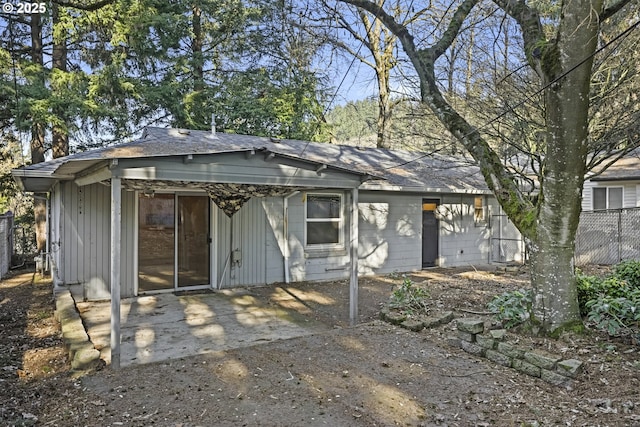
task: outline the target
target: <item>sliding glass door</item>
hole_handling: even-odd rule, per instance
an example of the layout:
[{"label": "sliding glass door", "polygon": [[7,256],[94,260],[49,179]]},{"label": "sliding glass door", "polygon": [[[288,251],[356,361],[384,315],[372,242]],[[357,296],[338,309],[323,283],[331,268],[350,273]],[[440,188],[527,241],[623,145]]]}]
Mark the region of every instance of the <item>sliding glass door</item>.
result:
[{"label": "sliding glass door", "polygon": [[178,237],[177,241],[178,249],[177,264],[178,268],[177,287],[187,287],[209,284],[210,243],[209,222],[209,199],[205,196],[178,196]]},{"label": "sliding glass door", "polygon": [[170,194],[155,194],[149,197],[141,193],[139,200],[138,231],[138,291],[143,292],[182,289],[199,286],[207,286],[210,282],[209,278],[210,266],[210,243],[209,200],[207,196],[176,195]]}]

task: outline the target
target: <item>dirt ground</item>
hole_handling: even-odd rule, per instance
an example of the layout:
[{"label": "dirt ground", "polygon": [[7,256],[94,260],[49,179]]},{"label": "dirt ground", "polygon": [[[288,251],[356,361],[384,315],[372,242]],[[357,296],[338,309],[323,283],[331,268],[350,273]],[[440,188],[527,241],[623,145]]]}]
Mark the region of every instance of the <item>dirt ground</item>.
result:
[{"label": "dirt ground", "polygon": [[[455,323],[415,333],[378,320],[380,308],[399,281],[386,277],[360,279],[359,326],[348,326],[348,284],[344,282],[297,284],[291,287],[313,296],[305,300],[305,314],[333,326],[328,332],[229,351],[140,366],[131,366],[115,372],[108,367],[80,378],[72,374],[61,343],[59,326],[53,317],[52,286],[27,271],[18,271],[0,283],[0,425],[85,426],[322,426],[640,426],[640,348],[593,332],[582,336],[565,336],[556,341],[512,335],[521,345],[544,349],[585,362],[585,372],[568,388],[559,388],[448,346],[445,338],[455,333]],[[413,282],[430,290],[430,311],[453,310],[457,317],[480,317],[490,322],[485,302],[503,291],[526,286],[527,275],[458,269],[452,270],[437,269],[413,274]],[[272,288],[259,288],[268,302]]]}]

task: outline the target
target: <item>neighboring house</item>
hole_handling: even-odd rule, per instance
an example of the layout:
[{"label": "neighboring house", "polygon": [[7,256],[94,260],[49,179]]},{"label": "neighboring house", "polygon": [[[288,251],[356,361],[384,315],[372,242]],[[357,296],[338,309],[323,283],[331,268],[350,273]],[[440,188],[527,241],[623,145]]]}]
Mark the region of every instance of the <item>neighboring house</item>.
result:
[{"label": "neighboring house", "polygon": [[477,167],[449,157],[379,149],[371,149],[239,135],[174,129],[147,128],[140,140],[81,153],[13,170],[14,178],[25,191],[50,193],[49,250],[52,274],[56,285],[81,284],[85,299],[110,299],[110,282],[118,282],[121,298],[149,293],[208,288],[220,288],[294,281],[338,279],[364,275],[417,270],[432,266],[450,266],[489,263],[492,216],[499,210]]},{"label": "neighboring house", "polygon": [[617,161],[600,174],[591,177],[587,176],[583,188],[582,211],[588,211],[605,210],[640,207],[640,150],[636,150]]},{"label": "neighboring house", "polygon": [[588,176],[583,187],[582,212],[576,238],[576,265],[597,264],[612,265],[624,260],[640,258],[640,149],[636,149],[610,166],[602,173]]}]

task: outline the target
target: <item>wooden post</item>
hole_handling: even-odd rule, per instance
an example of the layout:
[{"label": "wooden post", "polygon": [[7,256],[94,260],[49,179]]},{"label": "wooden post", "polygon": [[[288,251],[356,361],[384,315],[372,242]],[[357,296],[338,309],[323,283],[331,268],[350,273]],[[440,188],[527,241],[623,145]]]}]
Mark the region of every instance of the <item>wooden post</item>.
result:
[{"label": "wooden post", "polygon": [[358,188],[353,188],[351,192],[351,205],[349,210],[351,222],[350,229],[350,297],[350,322],[352,326],[357,324],[358,314],[358,221],[359,217],[358,204]]},{"label": "wooden post", "polygon": [[121,178],[111,177],[111,233],[110,256],[111,271],[110,278],[111,304],[111,323],[110,337],[111,359],[111,367],[116,370],[120,368],[120,343],[121,337],[120,318],[121,304],[120,263],[121,241]]}]

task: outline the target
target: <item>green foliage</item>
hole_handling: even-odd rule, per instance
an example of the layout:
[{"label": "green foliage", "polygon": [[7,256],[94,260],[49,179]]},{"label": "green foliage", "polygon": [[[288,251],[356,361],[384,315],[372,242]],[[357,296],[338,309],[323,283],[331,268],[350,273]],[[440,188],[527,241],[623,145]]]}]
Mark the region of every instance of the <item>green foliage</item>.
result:
[{"label": "green foliage", "polygon": [[610,336],[618,336],[625,332],[638,333],[638,328],[640,325],[640,288],[637,288],[627,293],[625,297],[615,297],[607,295],[601,295],[596,299],[591,300],[586,303],[589,312],[587,317],[588,321],[594,324],[598,329],[606,331]]},{"label": "green foliage", "polygon": [[627,283],[619,277],[613,276],[602,279],[595,276],[590,276],[577,273],[576,276],[577,282],[578,300],[581,314],[583,317],[587,315],[589,311],[587,303],[602,296],[619,297],[624,296]]},{"label": "green foliage", "polygon": [[406,275],[402,275],[402,282],[399,288],[395,289],[390,296],[389,308],[396,309],[409,313],[420,312],[424,312],[428,311],[428,306],[427,301],[429,297],[429,293],[427,289],[415,286],[411,278]]},{"label": "green foliage", "polygon": [[625,261],[614,266],[612,275],[602,278],[584,275],[578,271],[577,278],[578,299],[579,301],[581,314],[598,329],[605,331],[612,336],[617,336],[627,333],[638,334],[640,330],[640,261]]},{"label": "green foliage", "polygon": [[532,289],[521,289],[515,291],[505,292],[500,295],[493,298],[488,304],[488,308],[494,315],[496,319],[502,323],[505,328],[512,328],[526,321],[530,316],[532,301]]},{"label": "green foliage", "polygon": [[621,279],[626,281],[629,286],[636,288],[640,288],[640,260],[628,260],[620,263],[615,266],[614,269],[615,276]]}]

